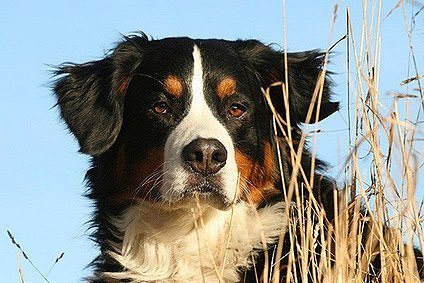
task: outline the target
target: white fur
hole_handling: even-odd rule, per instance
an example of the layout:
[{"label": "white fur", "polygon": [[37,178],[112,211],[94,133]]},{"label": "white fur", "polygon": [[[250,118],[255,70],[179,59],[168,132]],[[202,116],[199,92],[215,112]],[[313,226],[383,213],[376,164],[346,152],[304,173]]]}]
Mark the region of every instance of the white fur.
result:
[{"label": "white fur", "polygon": [[202,61],[200,49],[194,44],[193,54],[194,64],[193,66],[191,88],[192,92],[192,98],[190,108],[188,114],[170,134],[166,142],[164,152],[163,183],[160,192],[163,200],[171,203],[179,199],[184,190],[189,173],[183,166],[183,162],[181,152],[185,145],[198,138],[214,138],[220,141],[225,147],[227,151],[227,160],[226,164],[218,173],[222,180],[225,195],[228,200],[233,200],[236,193],[237,185],[238,172],[236,164],[233,142],[227,130],[212,113],[205,100],[204,94]]},{"label": "white fur", "polygon": [[[240,280],[237,269],[250,266],[252,257],[256,254],[253,249],[263,249],[262,238],[267,244],[275,242],[281,232],[285,231],[287,223],[284,217],[284,206],[282,202],[256,210],[256,206],[241,202],[233,206],[233,210],[223,211],[210,207],[191,210],[160,210],[156,207],[152,207],[145,202],[141,205],[135,205],[125,212],[120,219],[113,219],[116,228],[124,234],[122,244],[110,243],[114,250],[109,254],[128,270],[123,272],[102,274],[107,278],[114,279],[130,279],[134,282],[202,282],[218,282],[222,273],[221,281],[228,282],[234,282]],[[224,270],[222,270],[224,255],[227,250]]]}]

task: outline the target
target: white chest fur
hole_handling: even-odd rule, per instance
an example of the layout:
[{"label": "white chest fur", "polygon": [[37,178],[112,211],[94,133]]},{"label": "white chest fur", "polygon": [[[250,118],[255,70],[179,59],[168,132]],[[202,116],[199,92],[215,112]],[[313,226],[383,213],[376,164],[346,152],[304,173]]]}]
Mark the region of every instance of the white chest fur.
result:
[{"label": "white chest fur", "polygon": [[119,230],[123,232],[122,244],[111,243],[110,255],[126,268],[124,272],[103,274],[106,278],[115,279],[130,279],[136,282],[156,281],[161,282],[216,282],[220,281],[230,282],[239,281],[238,269],[250,266],[252,258],[255,254],[254,249],[261,249],[265,245],[276,241],[279,234],[286,229],[286,220],[284,216],[284,203],[280,202],[257,210],[255,206],[242,202],[227,211],[222,211],[209,207],[200,212],[200,209],[167,211],[154,208],[147,204],[133,206],[124,213],[121,219],[114,219],[113,222]]}]

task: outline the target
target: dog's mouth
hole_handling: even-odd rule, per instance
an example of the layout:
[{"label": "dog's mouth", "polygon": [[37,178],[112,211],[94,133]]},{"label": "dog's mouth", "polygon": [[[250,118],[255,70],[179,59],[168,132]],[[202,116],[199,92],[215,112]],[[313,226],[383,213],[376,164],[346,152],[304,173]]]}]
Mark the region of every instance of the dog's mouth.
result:
[{"label": "dog's mouth", "polygon": [[169,203],[172,208],[182,208],[205,207],[210,206],[220,210],[228,210],[233,204],[234,200],[226,194],[226,188],[224,184],[218,176],[208,176],[206,177],[195,174],[191,174],[186,180],[183,185],[183,188],[178,196],[174,196],[174,200]]},{"label": "dog's mouth", "polygon": [[196,184],[189,185],[184,192],[182,198],[191,202],[192,202],[198,206],[208,205],[220,210],[226,210],[230,208],[233,201],[228,198],[224,193],[222,186],[216,184],[206,179]]}]

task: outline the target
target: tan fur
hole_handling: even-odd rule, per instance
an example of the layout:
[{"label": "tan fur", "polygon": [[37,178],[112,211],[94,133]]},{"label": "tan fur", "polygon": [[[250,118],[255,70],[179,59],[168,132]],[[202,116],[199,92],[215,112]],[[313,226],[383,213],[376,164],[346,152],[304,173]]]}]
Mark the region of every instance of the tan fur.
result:
[{"label": "tan fur", "polygon": [[217,95],[222,99],[223,99],[235,93],[236,89],[236,81],[231,77],[226,77],[218,83],[217,88]]},{"label": "tan fur", "polygon": [[170,94],[174,96],[180,97],[182,94],[183,90],[183,86],[181,81],[178,77],[173,75],[169,75],[164,81],[165,90]]},{"label": "tan fur", "polygon": [[236,150],[235,155],[238,171],[241,173],[240,188],[242,190],[239,194],[241,198],[249,202],[259,204],[280,192],[273,187],[275,166],[270,142],[264,142],[264,158],[263,162],[259,162],[252,159],[238,150]]}]

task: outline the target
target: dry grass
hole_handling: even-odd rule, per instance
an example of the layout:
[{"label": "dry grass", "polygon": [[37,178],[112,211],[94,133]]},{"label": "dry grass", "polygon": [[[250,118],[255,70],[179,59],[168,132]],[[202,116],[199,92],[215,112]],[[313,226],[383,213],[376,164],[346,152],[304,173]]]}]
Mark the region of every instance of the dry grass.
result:
[{"label": "dry grass", "polygon": [[[412,75],[399,84],[417,84],[416,94],[395,94],[390,107],[380,101],[379,79],[381,43],[380,30],[383,15],[381,11],[382,1],[369,1],[363,0],[363,17],[359,42],[354,36],[356,32],[351,24],[349,8],[346,12],[346,46],[349,140],[349,152],[341,175],[347,184],[333,195],[336,200],[334,210],[338,216],[330,226],[324,225],[325,217],[316,200],[312,198],[305,200],[299,195],[303,187],[310,191],[314,189],[314,176],[306,176],[301,166],[302,149],[306,139],[306,130],[301,137],[297,152],[293,146],[293,141],[289,131],[284,131],[283,125],[290,115],[287,96],[288,90],[287,85],[282,85],[287,110],[285,117],[281,117],[274,111],[275,124],[283,133],[283,143],[288,143],[293,170],[289,184],[284,184],[288,199],[293,201],[293,207],[287,206],[286,214],[291,218],[288,234],[280,236],[280,247],[277,251],[277,259],[281,254],[282,237],[289,237],[293,243],[289,257],[287,282],[297,282],[296,272],[301,274],[303,283],[311,276],[314,282],[364,282],[368,273],[370,264],[379,253],[381,260],[381,282],[419,282],[413,249],[414,244],[424,251],[423,225],[418,202],[415,196],[420,165],[415,143],[420,132],[418,120],[424,104],[423,95],[415,52],[412,42],[412,36],[406,15],[405,3],[400,1],[386,17],[390,16],[396,9],[404,17],[405,29],[409,42]],[[317,82],[316,87],[306,120],[314,123],[317,128],[318,113],[312,117],[313,103],[321,100],[328,56],[327,52],[323,71]],[[369,151],[369,168],[360,167],[359,152]],[[270,282],[279,282],[279,268],[278,264],[268,267],[271,271]],[[410,107],[410,98],[417,98],[421,100],[421,106],[416,109]],[[336,5],[331,24],[331,35],[338,11]],[[271,105],[268,91],[264,91],[264,95]],[[382,109],[390,109],[388,116],[383,114]],[[316,254],[316,246],[321,246],[320,254]],[[310,171],[314,172],[315,162],[312,162]],[[364,232],[367,226],[369,230],[368,237]],[[364,173],[364,169],[370,172],[366,177]],[[303,179],[300,185],[297,181],[299,177]],[[301,234],[296,234],[300,226]],[[290,129],[290,122],[286,126]],[[311,153],[315,153],[314,146]]]}]

